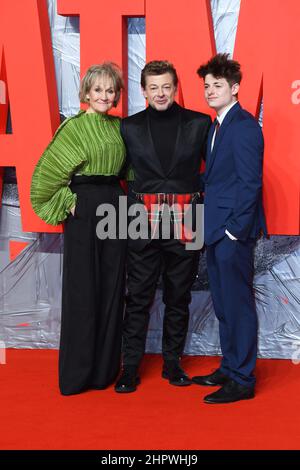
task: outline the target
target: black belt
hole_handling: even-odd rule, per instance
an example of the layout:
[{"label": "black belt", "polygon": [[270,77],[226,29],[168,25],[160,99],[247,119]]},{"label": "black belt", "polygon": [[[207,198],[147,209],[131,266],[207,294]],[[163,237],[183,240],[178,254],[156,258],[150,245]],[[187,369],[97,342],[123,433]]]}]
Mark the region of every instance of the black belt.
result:
[{"label": "black belt", "polygon": [[119,184],[119,177],[114,175],[107,176],[103,175],[93,175],[89,176],[83,175],[74,175],[71,180],[71,184],[89,184],[98,185],[105,184],[110,185]]}]

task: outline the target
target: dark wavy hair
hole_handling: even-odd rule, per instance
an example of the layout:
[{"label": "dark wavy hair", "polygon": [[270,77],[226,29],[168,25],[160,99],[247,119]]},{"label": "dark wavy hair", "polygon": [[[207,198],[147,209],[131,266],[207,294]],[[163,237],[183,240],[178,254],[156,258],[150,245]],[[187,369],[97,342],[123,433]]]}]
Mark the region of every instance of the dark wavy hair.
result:
[{"label": "dark wavy hair", "polygon": [[225,78],[231,87],[236,83],[240,84],[242,77],[242,73],[240,69],[240,65],[237,61],[230,59],[228,53],[219,53],[213,57],[206,63],[201,65],[197,71],[197,73],[201,78],[205,79],[206,75],[210,74],[217,78]]},{"label": "dark wavy hair", "polygon": [[161,75],[166,73],[170,73],[172,75],[173,79],[174,86],[176,87],[178,83],[178,78],[176,70],[172,63],[169,62],[165,60],[154,60],[156,61],[151,61],[146,64],[141,73],[141,85],[144,90],[146,86],[146,77],[152,75]]}]

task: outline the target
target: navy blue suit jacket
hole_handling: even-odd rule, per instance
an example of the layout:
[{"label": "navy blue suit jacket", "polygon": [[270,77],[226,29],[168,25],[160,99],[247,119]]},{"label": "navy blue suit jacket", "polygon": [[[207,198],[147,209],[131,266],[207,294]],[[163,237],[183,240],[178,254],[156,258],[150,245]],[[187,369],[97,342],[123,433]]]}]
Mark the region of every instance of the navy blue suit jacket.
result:
[{"label": "navy blue suit jacket", "polygon": [[224,236],[226,228],[233,235],[240,240],[257,237],[261,230],[266,234],[266,227],[262,201],[262,168],[264,143],[261,129],[254,117],[237,103],[229,110],[222,123],[217,134],[212,153],[211,144],[215,126],[211,126],[208,137],[205,178],[205,207],[204,238],[207,245],[213,244]]}]

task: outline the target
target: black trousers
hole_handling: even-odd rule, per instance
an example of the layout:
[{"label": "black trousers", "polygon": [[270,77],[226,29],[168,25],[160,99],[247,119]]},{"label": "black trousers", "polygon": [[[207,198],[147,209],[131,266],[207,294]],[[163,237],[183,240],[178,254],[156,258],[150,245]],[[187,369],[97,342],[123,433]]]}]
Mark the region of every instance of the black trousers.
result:
[{"label": "black trousers", "polygon": [[[126,240],[110,239],[100,240],[96,234],[96,226],[99,219],[96,215],[96,207],[102,203],[109,203],[115,205],[118,218],[118,198],[123,192],[118,184],[81,184],[71,184],[71,190],[77,194],[77,202],[75,216],[70,215],[65,223],[64,240],[64,257],[63,276],[61,333],[59,359],[59,381],[60,389],[63,394],[74,394],[89,388],[102,389],[113,383],[119,373],[120,363],[125,290],[125,280]],[[75,178],[81,182],[90,177]]]},{"label": "black trousers", "polygon": [[144,353],[149,317],[149,310],[153,301],[162,266],[163,268],[163,300],[165,304],[165,311],[163,325],[162,351],[164,360],[179,360],[184,350],[189,318],[189,304],[191,300],[191,288],[198,270],[199,256],[199,251],[189,251],[177,240],[172,239],[168,240],[153,240],[140,251],[136,251],[132,248],[128,249],[127,266],[127,285],[128,291],[123,332],[123,365],[134,365],[138,366]]}]

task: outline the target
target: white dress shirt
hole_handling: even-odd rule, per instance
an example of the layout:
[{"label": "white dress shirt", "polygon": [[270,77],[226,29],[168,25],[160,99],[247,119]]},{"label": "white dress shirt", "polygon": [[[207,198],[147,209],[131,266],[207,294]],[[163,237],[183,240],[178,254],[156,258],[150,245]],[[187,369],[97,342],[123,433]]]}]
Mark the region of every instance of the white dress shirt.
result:
[{"label": "white dress shirt", "polygon": [[[222,125],[222,121],[223,123],[225,117],[229,111],[238,101],[236,101],[232,103],[221,113],[221,115],[216,118],[219,123],[220,127]],[[213,148],[215,140],[216,133],[216,129],[215,129],[212,140],[211,145],[211,150],[212,152]]]}]

